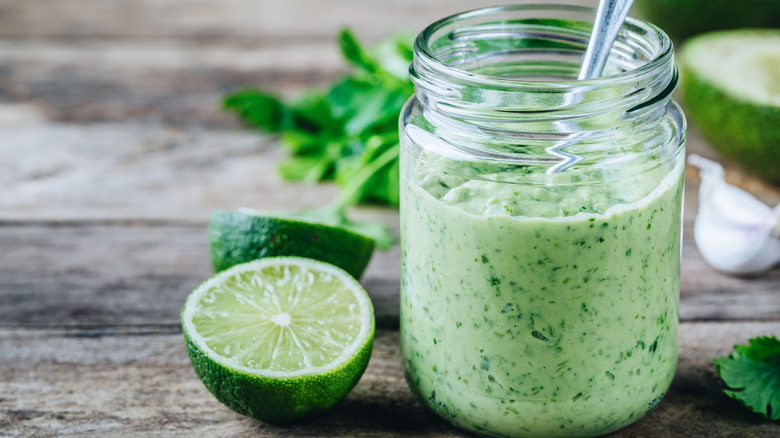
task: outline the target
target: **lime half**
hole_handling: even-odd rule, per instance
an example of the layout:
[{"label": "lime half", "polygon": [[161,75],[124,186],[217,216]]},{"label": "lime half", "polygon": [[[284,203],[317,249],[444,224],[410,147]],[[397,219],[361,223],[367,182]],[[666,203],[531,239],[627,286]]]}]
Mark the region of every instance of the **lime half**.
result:
[{"label": "lime half", "polygon": [[374,313],[370,299],[365,291],[355,279],[338,267],[316,260],[294,257],[277,257],[261,259],[235,266],[218,274],[195,289],[188,298],[182,311],[182,324],[187,351],[197,375],[218,400],[234,411],[270,423],[284,423],[312,416],[324,411],[345,396],[357,382],[368,364],[374,338]]}]

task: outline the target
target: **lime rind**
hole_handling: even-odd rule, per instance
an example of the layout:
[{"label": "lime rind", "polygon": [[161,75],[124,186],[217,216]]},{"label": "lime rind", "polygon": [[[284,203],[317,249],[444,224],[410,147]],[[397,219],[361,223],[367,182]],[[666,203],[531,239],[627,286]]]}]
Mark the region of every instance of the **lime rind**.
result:
[{"label": "lime rind", "polygon": [[[221,365],[242,373],[269,378],[285,378],[317,375],[335,371],[355,357],[359,350],[374,335],[374,312],[370,299],[358,282],[345,271],[333,265],[315,260],[297,257],[269,257],[237,265],[216,275],[202,284],[191,293],[186,302],[182,311],[182,320],[184,328],[191,340],[208,357]],[[365,316],[360,322],[359,331],[344,349],[325,365],[291,371],[283,371],[253,368],[241,363],[237,360],[217,352],[196,328],[193,321],[200,302],[206,294],[220,288],[227,279],[249,273],[277,267],[280,263],[291,264],[315,268],[320,272],[330,275],[342,282],[352,293],[358,307],[357,315]]]},{"label": "lime rind", "polygon": [[[349,393],[359,380],[368,365],[373,347],[374,331],[374,314],[370,299],[365,291],[354,278],[338,267],[319,261],[295,257],[278,257],[262,259],[238,265],[219,274],[203,283],[190,294],[182,310],[182,327],[187,352],[196,374],[216,399],[235,412],[269,423],[284,424],[312,417],[324,412]],[[248,307],[256,311],[257,302],[245,296],[231,300],[229,295],[211,293],[235,279],[236,284],[246,286],[241,293],[247,293],[252,290],[270,293],[269,289],[253,284],[252,273],[263,273],[269,270],[287,278],[288,283],[280,285],[282,293],[274,295],[278,311],[285,307],[285,300],[292,306],[301,302],[295,290],[326,300],[334,293],[334,287],[318,288],[317,278],[331,278],[333,287],[338,282],[341,286],[335,295],[350,294],[353,308],[345,317],[352,320],[355,314],[360,325],[352,340],[326,364],[315,366],[304,364],[300,369],[281,371],[247,366],[247,360],[237,361],[230,355],[220,354],[219,349],[225,342],[210,342],[198,329],[205,324],[213,323],[208,336],[214,336],[224,329],[231,336],[231,327],[246,324],[227,311],[231,306]],[[209,310],[202,308],[203,304],[214,304],[216,300],[227,300],[227,306],[213,308],[212,315],[225,320],[221,322],[198,320]],[[310,313],[334,311],[327,303],[309,302]],[[288,324],[295,318],[294,314],[282,318],[276,313],[274,322],[283,325]],[[303,267],[296,280],[293,274],[294,267]],[[256,345],[262,353],[267,353],[268,346]],[[232,331],[233,336],[245,336],[244,331]]]},{"label": "lime rind", "polygon": [[220,363],[216,365],[214,359],[205,352],[194,342],[185,328],[184,337],[189,358],[198,377],[217,400],[235,412],[272,424],[284,424],[313,417],[324,412],[349,393],[356,384],[367,366],[373,347],[373,337],[359,350],[351,361],[332,371],[325,377],[318,376],[310,378],[304,376],[273,378],[242,373]]},{"label": "lime rind", "polygon": [[367,266],[373,253],[375,243],[373,239],[346,229],[298,219],[256,215],[248,212],[236,211],[215,210],[211,216],[208,233],[210,258],[216,273],[238,264],[265,257],[294,256],[320,260],[340,267],[356,278],[360,278]]}]

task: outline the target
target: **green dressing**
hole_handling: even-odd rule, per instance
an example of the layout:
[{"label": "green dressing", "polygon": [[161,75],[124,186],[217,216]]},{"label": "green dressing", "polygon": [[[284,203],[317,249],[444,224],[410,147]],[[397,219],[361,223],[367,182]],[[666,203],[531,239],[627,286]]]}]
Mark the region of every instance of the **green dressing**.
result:
[{"label": "green dressing", "polygon": [[607,433],[631,423],[656,406],[672,380],[676,365],[676,336],[678,313],[682,166],[652,171],[606,184],[565,187],[524,185],[448,175],[435,161],[422,157],[402,184],[402,312],[401,329],[403,362],[411,386],[430,408],[460,427],[496,436],[581,436]]}]

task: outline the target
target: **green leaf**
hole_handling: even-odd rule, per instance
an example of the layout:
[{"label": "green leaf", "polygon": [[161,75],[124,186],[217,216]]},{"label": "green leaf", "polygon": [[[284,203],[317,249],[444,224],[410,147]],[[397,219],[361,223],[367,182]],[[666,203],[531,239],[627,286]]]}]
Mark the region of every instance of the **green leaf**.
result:
[{"label": "green leaf", "polygon": [[762,361],[780,356],[780,341],[773,336],[771,337],[760,337],[749,340],[749,346],[739,345],[735,345],[735,350],[755,361]]},{"label": "green leaf", "polygon": [[373,74],[378,72],[381,68],[378,64],[362,47],[349,29],[342,29],[339,35],[338,42],[344,57],[354,65],[360,68],[368,74]]},{"label": "green leaf", "polygon": [[301,213],[310,217],[328,218],[330,224],[343,226],[374,238],[380,248],[389,247],[394,240],[384,225],[373,223],[358,223],[347,220],[345,210],[356,203],[369,201],[395,206],[399,203],[399,177],[398,158],[399,150],[398,121],[401,109],[413,92],[413,85],[408,76],[408,68],[412,58],[412,35],[403,35],[382,40],[370,50],[363,47],[347,28],[338,35],[338,43],[344,56],[352,67],[352,71],[325,89],[309,91],[294,103],[284,103],[267,91],[248,89],[226,97],[223,103],[225,109],[234,112],[249,123],[265,131],[282,134],[282,142],[291,155],[279,164],[278,171],[285,180],[316,182],[335,178],[342,187],[338,197],[325,209]]},{"label": "green leaf", "polygon": [[[389,97],[387,91],[376,88],[381,91],[372,93],[366,97],[361,108],[345,123],[344,130],[347,134],[356,136],[367,130],[375,125],[384,121],[388,114],[386,107],[386,103]],[[395,112],[390,115],[397,116]]]},{"label": "green leaf", "polygon": [[[400,192],[399,169],[398,153],[400,146],[397,131],[383,136],[375,135],[368,140],[366,149],[362,157],[363,165],[368,167],[370,163],[378,162],[382,165],[377,167],[368,182],[364,185],[360,199],[394,206],[398,206],[400,202]],[[347,176],[348,180],[352,180],[352,176]]]},{"label": "green leaf", "polygon": [[395,242],[395,237],[390,232],[388,228],[384,223],[367,221],[358,222],[349,220],[345,218],[345,220],[342,224],[343,227],[355,232],[374,239],[376,243],[376,247],[383,250],[386,250],[392,247]]},{"label": "green leaf", "polygon": [[327,94],[327,98],[330,109],[335,119],[342,119],[350,117],[356,110],[360,108],[361,103],[356,100],[365,100],[364,95],[371,93],[375,86],[363,80],[348,77],[333,85]]},{"label": "green leaf", "polygon": [[372,57],[378,61],[382,69],[404,84],[409,81],[409,66],[413,59],[413,53],[412,46],[416,35],[412,34],[401,34],[390,38],[385,39],[379,42],[372,48],[371,53]]},{"label": "green leaf", "polygon": [[364,193],[364,198],[368,201],[377,202],[394,206],[398,206],[400,203],[399,164],[397,157],[376,173],[368,185],[368,189]]},{"label": "green leaf", "polygon": [[324,138],[335,139],[343,136],[342,122],[334,116],[327,93],[317,91],[308,93],[292,105],[290,111],[292,114],[293,124],[289,129],[307,132]]},{"label": "green leaf", "polygon": [[[415,37],[413,36],[410,38],[408,38],[408,42],[406,39],[401,39],[394,41],[396,51],[408,65],[413,61],[413,50],[411,41],[413,41]],[[407,68],[407,75],[408,73],[408,66]]]},{"label": "green leaf", "polygon": [[[391,133],[383,136],[377,135],[373,136],[366,142],[362,156],[358,159],[336,168],[336,178],[343,188],[341,199],[343,206],[354,202],[369,201],[375,201],[391,205],[399,205],[393,193],[398,193],[400,187],[397,183],[397,166],[399,151],[398,137],[397,133]],[[393,179],[396,181],[395,186],[388,186]]]},{"label": "green leaf", "polygon": [[343,145],[337,142],[330,142],[325,144],[322,152],[315,155],[303,155],[293,156],[282,162],[279,167],[279,171],[284,179],[305,181],[313,183],[326,179],[332,178],[336,166],[340,159],[342,153]]},{"label": "green leaf", "polygon": [[325,162],[318,157],[300,156],[292,156],[282,161],[278,166],[278,170],[283,179],[293,181],[299,181],[316,182],[322,179],[323,175],[327,173],[329,163]]},{"label": "green leaf", "polygon": [[739,401],[756,413],[771,420],[780,420],[780,342],[775,336],[750,339],[748,345],[734,345],[735,351],[728,357],[719,357],[714,360],[715,367],[722,379],[729,388],[724,391],[728,396]]},{"label": "green leaf", "polygon": [[284,133],[282,136],[283,143],[290,152],[294,155],[307,155],[314,156],[321,155],[324,151],[328,143],[328,139],[320,135],[306,131],[300,130],[291,130]]},{"label": "green leaf", "polygon": [[255,89],[245,89],[227,96],[223,100],[223,109],[237,113],[244,120],[251,125],[271,133],[279,132],[288,129],[291,123],[291,115],[288,109],[282,102],[272,95]]}]

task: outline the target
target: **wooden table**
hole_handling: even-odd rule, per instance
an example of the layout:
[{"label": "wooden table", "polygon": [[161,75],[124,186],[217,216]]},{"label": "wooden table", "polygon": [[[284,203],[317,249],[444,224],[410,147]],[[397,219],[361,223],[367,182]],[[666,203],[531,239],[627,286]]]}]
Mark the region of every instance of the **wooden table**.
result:
[{"label": "wooden table", "polygon": [[[274,171],[282,154],[277,139],[247,130],[217,108],[220,95],[243,86],[261,86],[291,97],[310,87],[324,85],[345,70],[333,38],[341,25],[351,26],[362,39],[373,42],[397,29],[418,30],[439,16],[494,3],[481,0],[331,0],[319,2],[303,0],[0,0],[0,436],[68,437],[97,436],[466,436],[428,413],[407,389],[400,367],[398,343],[398,248],[376,253],[363,282],[374,299],[379,324],[371,365],[354,391],[331,412],[306,424],[277,428],[234,414],[215,400],[195,376],[184,351],[178,314],[188,292],[212,273],[207,254],[206,227],[211,209],[247,206],[277,209],[323,205],[337,193],[335,186],[283,184]],[[736,279],[719,274],[703,262],[692,241],[692,222],[696,209],[696,183],[687,183],[679,341],[680,361],[676,378],[664,402],[646,418],[613,436],[779,436],[778,425],[752,416],[723,394],[711,360],[756,335],[780,334],[780,269],[757,279]],[[397,232],[397,211],[380,208],[360,208],[356,215],[385,221]],[[744,179],[769,202],[780,202],[778,193]],[[713,155],[693,131],[688,149]]]}]

